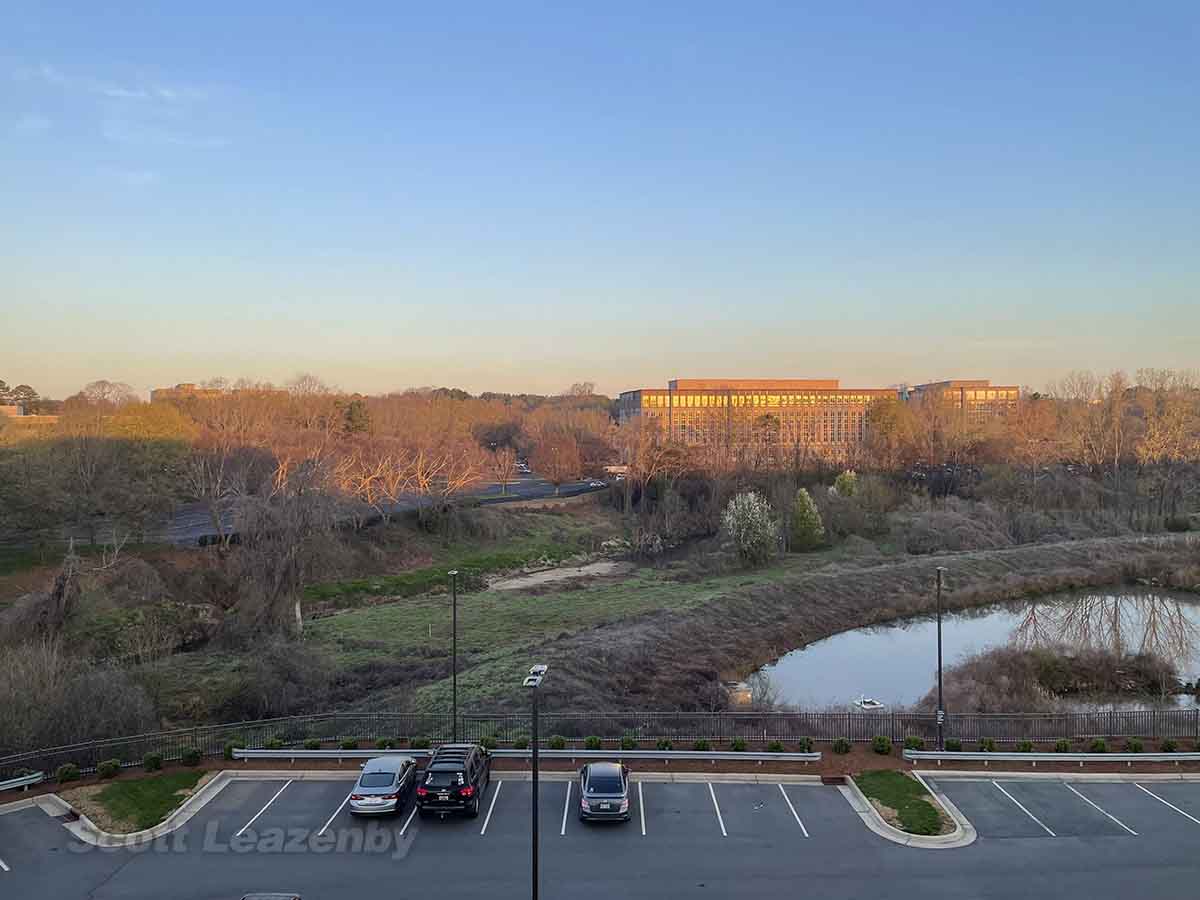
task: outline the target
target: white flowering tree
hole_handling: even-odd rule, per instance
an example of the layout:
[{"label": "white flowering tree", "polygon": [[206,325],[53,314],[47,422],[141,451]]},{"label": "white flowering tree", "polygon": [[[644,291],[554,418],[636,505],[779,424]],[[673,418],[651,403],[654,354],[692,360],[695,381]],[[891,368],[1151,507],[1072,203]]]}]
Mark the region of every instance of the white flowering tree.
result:
[{"label": "white flowering tree", "polygon": [[731,499],[723,512],[722,521],[724,529],[732,540],[739,556],[747,563],[755,564],[767,561],[775,552],[778,542],[778,526],[769,503],[759,494],[751,492],[738,494]]},{"label": "white flowering tree", "polygon": [[845,470],[835,478],[834,489],[839,496],[848,498],[856,495],[858,488],[858,481],[856,472],[853,470]]}]

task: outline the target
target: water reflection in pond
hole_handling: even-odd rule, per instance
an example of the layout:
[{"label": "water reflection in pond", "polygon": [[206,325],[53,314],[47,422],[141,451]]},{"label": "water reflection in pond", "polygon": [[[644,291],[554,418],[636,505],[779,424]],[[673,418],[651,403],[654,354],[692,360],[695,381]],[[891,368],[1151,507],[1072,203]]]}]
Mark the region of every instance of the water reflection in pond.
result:
[{"label": "water reflection in pond", "polygon": [[[1016,604],[1002,604],[943,616],[944,663],[947,667],[973,653],[1000,646],[1039,647],[1065,645],[1080,649],[1097,648],[1123,653],[1152,652],[1174,662],[1185,682],[1200,679],[1200,598],[1190,593],[1119,590],[1054,595]],[[787,654],[762,670],[784,703],[812,709],[832,706],[843,710],[863,693],[893,706],[914,704],[929,691],[936,678],[936,627],[933,617],[923,617],[843,633]],[[1194,699],[1183,696],[1171,701],[1191,705]]]}]

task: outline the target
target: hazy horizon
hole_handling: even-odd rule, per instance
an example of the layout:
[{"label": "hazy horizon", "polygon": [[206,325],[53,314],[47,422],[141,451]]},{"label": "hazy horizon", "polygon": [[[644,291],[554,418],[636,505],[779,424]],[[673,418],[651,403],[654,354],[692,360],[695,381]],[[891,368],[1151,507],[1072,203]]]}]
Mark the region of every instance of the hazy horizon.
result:
[{"label": "hazy horizon", "polygon": [[368,395],[420,385],[552,394],[585,379],[608,395],[681,377],[836,377],[852,388],[970,376],[1040,389],[1073,369],[1195,368],[1200,327],[1200,123],[1199,12],[1194,4],[1063,3],[1048,7],[820,10],[710,4],[604,7],[604,13],[519,4],[441,12],[371,3],[335,17],[272,2],[253,8],[221,2],[167,12],[130,5],[73,9],[25,5],[9,14],[0,65],[0,295],[0,377],[62,398],[94,378],[127,382],[138,391],[221,375],[283,382],[302,370]]}]

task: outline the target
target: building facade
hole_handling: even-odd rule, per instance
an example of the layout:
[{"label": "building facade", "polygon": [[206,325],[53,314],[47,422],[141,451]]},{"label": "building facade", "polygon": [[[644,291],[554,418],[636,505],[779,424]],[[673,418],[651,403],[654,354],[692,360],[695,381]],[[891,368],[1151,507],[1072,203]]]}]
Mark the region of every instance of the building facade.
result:
[{"label": "building facade", "polygon": [[848,458],[866,440],[867,410],[878,399],[897,399],[897,390],[842,388],[837,379],[679,379],[670,381],[666,389],[645,388],[623,392],[618,400],[618,419],[624,425],[639,416],[657,422],[669,439],[693,446],[705,446],[738,454],[796,448],[831,458]]},{"label": "building facade", "polygon": [[941,400],[963,415],[969,425],[983,425],[992,420],[1004,417],[1016,410],[1020,397],[1020,389],[1016,386],[994,386],[986,379],[952,380],[916,385],[909,389],[907,397],[910,402],[925,402]]}]

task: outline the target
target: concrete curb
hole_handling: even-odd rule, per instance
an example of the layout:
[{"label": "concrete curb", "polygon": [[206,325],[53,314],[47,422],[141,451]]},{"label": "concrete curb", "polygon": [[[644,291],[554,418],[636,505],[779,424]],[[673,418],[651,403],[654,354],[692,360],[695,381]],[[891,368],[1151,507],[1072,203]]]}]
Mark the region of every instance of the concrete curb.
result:
[{"label": "concrete curb", "polygon": [[993,772],[940,770],[910,770],[912,775],[941,780],[960,780],[991,781],[996,779],[1038,781],[1072,781],[1100,783],[1169,782],[1200,783],[1200,774],[1136,773],[1069,773],[1025,772],[997,771]]},{"label": "concrete curb", "polygon": [[848,776],[844,785],[838,788],[863,821],[867,828],[885,839],[904,846],[922,849],[954,849],[971,845],[976,839],[977,835],[973,826],[947,798],[930,790],[923,780],[918,779],[934,799],[955,822],[955,830],[948,835],[913,835],[892,826],[885,821],[859,788],[852,777]]}]

